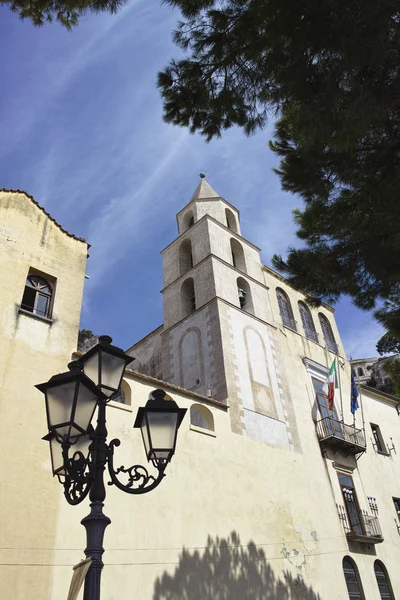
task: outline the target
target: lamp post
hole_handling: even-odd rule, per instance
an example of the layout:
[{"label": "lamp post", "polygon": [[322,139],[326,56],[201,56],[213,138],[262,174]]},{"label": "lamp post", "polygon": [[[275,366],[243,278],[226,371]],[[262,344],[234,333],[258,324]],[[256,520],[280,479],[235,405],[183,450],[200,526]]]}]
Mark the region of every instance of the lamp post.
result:
[{"label": "lamp post", "polygon": [[[165,470],[175,451],[177,432],[186,412],[166,396],[165,390],[157,389],[151,393],[145,407],[140,407],[133,427],[141,429],[147,459],[152,463],[156,470],[155,476],[151,475],[143,465],[114,468],[114,448],[120,445],[120,439],[113,439],[107,444],[106,406],[120,388],[125,366],[133,360],[120,349],[111,344],[112,340],[109,336],[100,336],[98,344],[78,360],[70,363],[68,372],[53,376],[48,382],[36,386],[45,396],[47,420],[49,432],[43,439],[49,442],[53,475],[58,477],[64,488],[64,495],[69,504],[76,505],[82,502],[89,493],[91,511],[81,522],[86,529],[87,545],[85,551],[86,557],[93,559],[85,579],[84,600],[99,600],[101,579],[104,531],[111,521],[103,512],[105,496],[104,472],[107,465],[110,478],[110,484],[129,494],[144,494],[156,488],[165,476]],[[95,429],[90,425],[97,407],[97,425]],[[125,476],[125,481],[121,481],[119,475]]]}]

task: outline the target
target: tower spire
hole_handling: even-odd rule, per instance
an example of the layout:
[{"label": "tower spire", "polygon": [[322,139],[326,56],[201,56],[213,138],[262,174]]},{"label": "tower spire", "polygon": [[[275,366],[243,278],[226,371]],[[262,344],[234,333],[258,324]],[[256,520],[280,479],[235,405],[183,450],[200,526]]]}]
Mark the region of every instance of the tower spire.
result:
[{"label": "tower spire", "polygon": [[205,178],[205,175],[202,171],[200,174],[200,182],[197,187],[191,199],[192,200],[198,199],[213,198],[220,198],[219,194],[209,185]]}]

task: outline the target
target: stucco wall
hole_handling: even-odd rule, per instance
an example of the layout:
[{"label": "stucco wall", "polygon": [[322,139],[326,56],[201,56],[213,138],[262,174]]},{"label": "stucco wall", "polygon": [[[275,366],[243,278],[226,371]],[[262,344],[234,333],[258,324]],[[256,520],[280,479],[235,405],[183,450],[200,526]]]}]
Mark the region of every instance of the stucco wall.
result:
[{"label": "stucco wall", "polygon": [[[297,334],[306,338],[300,315],[298,304],[299,300],[305,302],[306,298],[304,294],[294,289],[284,280],[269,270],[264,270],[265,279],[265,283],[270,289],[269,296],[269,300],[271,307],[274,321],[278,327],[284,331],[285,335],[291,336],[290,330],[282,325],[282,319],[280,315],[276,294],[276,289],[281,288],[287,295],[290,301],[297,330]],[[317,308],[309,307],[318,337],[318,344],[325,349],[326,345],[318,316],[319,313],[323,314],[327,319],[331,327],[340,356],[345,357],[344,349],[341,340],[334,316],[334,310],[323,305]],[[308,344],[307,348],[314,348],[316,343],[307,339],[304,341]],[[332,353],[332,361],[334,357],[334,353]]]},{"label": "stucco wall", "polygon": [[201,307],[215,297],[215,283],[213,273],[213,265],[210,258],[197,265],[182,277],[163,290],[164,320],[164,328],[167,329],[185,317],[181,299],[181,287],[185,280],[193,277],[196,303],[196,309]]},{"label": "stucco wall", "polygon": [[163,326],[161,326],[127,350],[127,354],[135,358],[135,360],[131,366],[136,371],[159,379],[163,379],[162,364],[161,334],[163,330]]},{"label": "stucco wall", "polygon": [[[2,517],[0,532],[0,566],[1,596],[4,600],[32,598],[49,598],[53,572],[49,566],[36,568],[16,565],[38,562],[50,566],[60,497],[58,488],[49,484],[50,468],[48,445],[40,439],[47,431],[43,395],[32,386],[47,380],[51,375],[65,370],[72,352],[76,347],[87,252],[87,244],[66,234],[24,193],[0,192],[0,261],[2,272],[2,285],[0,297],[0,436],[2,447],[0,466],[0,510]],[[56,280],[52,322],[47,322],[19,312],[26,279],[31,266]]]},{"label": "stucco wall", "polygon": [[[175,391],[169,391],[180,406],[189,408],[192,403],[203,404],[214,414],[215,437],[191,429],[188,412],[179,432],[176,455],[167,470],[167,476],[159,488],[144,496],[130,496],[108,486],[105,512],[113,521],[106,531],[102,596],[102,600],[119,600],[128,596],[144,600],[191,599],[228,597],[233,600],[253,600],[257,598],[312,600],[347,599],[347,593],[342,570],[342,558],[351,553],[335,507],[336,491],[328,473],[331,468],[321,454],[312,419],[304,414],[305,394],[297,398],[297,409],[304,417],[298,421],[303,453],[294,453],[284,449],[231,433],[229,410]],[[140,434],[131,428],[137,407],[143,404],[154,385],[142,382],[131,375],[133,413],[110,405],[108,423],[110,435],[120,437],[122,441],[115,461],[126,466],[145,461]],[[390,537],[387,527],[394,530],[393,509],[387,523],[383,516],[386,508],[383,503],[380,512],[386,540],[369,551],[364,547],[352,554],[359,568],[367,600],[377,600],[379,596],[373,572],[373,560],[380,557],[388,569],[394,589],[398,591],[400,583],[396,558],[400,549],[400,535]],[[85,506],[72,508],[63,502],[59,516],[54,561],[60,565],[72,564],[81,558],[85,532],[79,522],[88,511],[87,501]],[[55,567],[56,578],[51,600],[64,600],[71,573],[70,566]],[[374,488],[381,485],[383,494],[388,482],[376,471]],[[399,493],[397,465],[390,490]],[[369,452],[360,459],[368,469]],[[56,481],[49,481],[49,485],[57,486]]]},{"label": "stucco wall", "polygon": [[162,251],[163,259],[163,270],[164,286],[167,286],[179,278],[182,274],[180,269],[179,254],[179,250],[181,245],[185,240],[190,239],[192,246],[193,265],[196,265],[210,254],[210,241],[208,220],[206,217],[194,225],[182,235],[169,245]]},{"label": "stucco wall", "polygon": [[222,228],[216,223],[210,219],[209,224],[210,249],[211,253],[232,265],[232,256],[230,240],[235,239],[242,246],[246,267],[245,273],[259,281],[264,283],[258,250],[243,238],[228,229]]}]

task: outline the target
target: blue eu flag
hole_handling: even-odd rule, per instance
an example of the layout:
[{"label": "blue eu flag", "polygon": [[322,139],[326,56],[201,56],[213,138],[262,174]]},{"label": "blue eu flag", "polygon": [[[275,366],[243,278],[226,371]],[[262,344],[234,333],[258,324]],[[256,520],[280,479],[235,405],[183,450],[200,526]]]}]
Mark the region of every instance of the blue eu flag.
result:
[{"label": "blue eu flag", "polygon": [[353,415],[358,408],[359,408],[358,400],[359,393],[353,373],[351,375],[351,412]]}]

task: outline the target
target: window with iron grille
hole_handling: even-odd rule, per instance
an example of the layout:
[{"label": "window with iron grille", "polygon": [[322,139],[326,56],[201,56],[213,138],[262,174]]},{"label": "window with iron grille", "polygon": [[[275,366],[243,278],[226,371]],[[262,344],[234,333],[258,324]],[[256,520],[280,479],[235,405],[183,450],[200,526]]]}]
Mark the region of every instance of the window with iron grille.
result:
[{"label": "window with iron grille", "polygon": [[21,304],[22,309],[32,313],[41,317],[50,318],[53,298],[53,287],[48,280],[44,279],[43,277],[30,272],[27,278]]},{"label": "window with iron grille", "polygon": [[336,353],[338,352],[338,347],[335,340],[332,330],[331,326],[327,318],[321,313],[319,313],[319,319],[323,335],[327,348],[332,351]]},{"label": "window with iron grille", "polygon": [[349,557],[347,556],[343,558],[343,571],[349,596],[349,600],[364,600],[364,595],[357,567],[354,561]]},{"label": "window with iron grille", "polygon": [[296,331],[296,323],[294,319],[290,301],[286,293],[281,289],[277,287],[276,293],[279,309],[283,324],[285,326]]},{"label": "window with iron grille", "polygon": [[303,327],[306,337],[316,342],[318,342],[317,332],[316,331],[310,310],[309,309],[304,302],[298,301],[298,305]]},{"label": "window with iron grille", "polygon": [[380,560],[376,560],[374,564],[374,570],[379,591],[381,600],[394,600],[394,596],[392,590],[390,580],[388,576],[386,568]]}]

